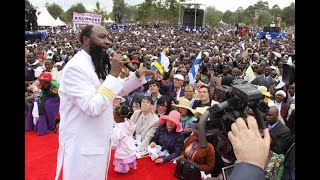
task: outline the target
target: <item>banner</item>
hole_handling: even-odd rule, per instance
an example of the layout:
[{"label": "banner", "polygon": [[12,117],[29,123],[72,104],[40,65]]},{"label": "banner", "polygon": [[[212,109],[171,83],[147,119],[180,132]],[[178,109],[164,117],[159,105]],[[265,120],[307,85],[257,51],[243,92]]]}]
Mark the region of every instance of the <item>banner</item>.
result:
[{"label": "banner", "polygon": [[102,16],[98,14],[88,13],[79,13],[73,12],[73,23],[76,24],[101,24]]}]

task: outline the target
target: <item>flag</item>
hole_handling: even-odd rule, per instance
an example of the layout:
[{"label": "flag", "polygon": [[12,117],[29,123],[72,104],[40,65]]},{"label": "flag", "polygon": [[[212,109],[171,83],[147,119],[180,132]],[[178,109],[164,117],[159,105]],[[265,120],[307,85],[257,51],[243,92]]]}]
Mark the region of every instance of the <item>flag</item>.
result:
[{"label": "flag", "polygon": [[189,77],[189,84],[193,84],[195,81],[196,75],[198,71],[201,61],[202,51],[200,51],[193,64],[189,71],[188,75]]},{"label": "flag", "polygon": [[161,52],[159,57],[158,57],[156,61],[153,62],[151,66],[151,70],[155,71],[160,74],[161,74],[165,71],[167,72],[169,71],[168,67],[170,63],[168,58],[165,53],[167,52],[167,48],[164,48],[162,52]]},{"label": "flag", "polygon": [[[153,62],[152,62],[150,70],[154,71],[159,74],[163,74],[164,71],[167,72],[169,71],[168,67],[170,63],[168,57],[164,54],[169,50],[166,48],[164,48],[162,52],[161,52],[159,57]],[[146,80],[150,80],[148,79],[152,76],[146,76]]]},{"label": "flag", "polygon": [[255,75],[253,70],[250,64],[249,67],[246,69],[245,74],[246,74],[244,78],[244,80],[248,81],[250,84],[256,77],[256,75]]}]

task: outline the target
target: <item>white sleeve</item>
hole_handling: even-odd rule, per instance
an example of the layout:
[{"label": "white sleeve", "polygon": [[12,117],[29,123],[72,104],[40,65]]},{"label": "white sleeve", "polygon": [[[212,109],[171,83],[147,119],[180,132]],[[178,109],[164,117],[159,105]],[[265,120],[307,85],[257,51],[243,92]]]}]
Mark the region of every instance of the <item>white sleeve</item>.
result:
[{"label": "white sleeve", "polygon": [[134,74],[136,73],[131,73],[131,75],[126,79],[122,81],[123,83],[123,88],[121,90],[118,95],[120,96],[124,96],[128,94],[133,91],[147,82],[148,81],[144,78],[146,77],[136,78],[138,77]]},{"label": "white sleeve", "polygon": [[59,90],[62,95],[70,96],[69,97],[73,103],[89,116],[96,116],[100,114],[110,105],[112,105],[112,101],[122,88],[121,82],[116,78],[110,75],[109,74],[101,86],[97,91],[92,83],[91,78],[85,71],[78,67],[71,67],[67,69],[64,69],[60,83],[61,85]]}]

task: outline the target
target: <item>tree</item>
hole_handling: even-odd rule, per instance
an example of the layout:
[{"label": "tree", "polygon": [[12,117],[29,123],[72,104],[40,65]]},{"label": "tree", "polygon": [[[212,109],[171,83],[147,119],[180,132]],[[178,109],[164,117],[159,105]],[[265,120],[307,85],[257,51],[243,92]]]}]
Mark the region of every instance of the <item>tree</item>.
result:
[{"label": "tree", "polygon": [[206,24],[213,25],[211,26],[216,26],[220,25],[219,22],[221,21],[224,14],[220,11],[216,10],[217,9],[213,6],[209,6],[209,8],[208,6],[205,12],[205,16]]},{"label": "tree", "polygon": [[150,21],[151,21],[152,17],[151,18],[152,12],[156,11],[155,10],[155,6],[156,8],[155,1],[156,0],[145,0],[145,2],[141,4],[138,8],[138,15],[136,19],[138,21],[142,23],[146,23]]},{"label": "tree", "polygon": [[262,0],[258,1],[255,5],[254,3],[254,8],[260,11],[267,10],[269,9],[269,5],[267,1],[263,1]]},{"label": "tree", "polygon": [[45,5],[48,11],[54,19],[55,19],[60,16],[60,15],[64,13],[63,9],[59,5],[55,3],[51,4],[46,3],[46,5]]},{"label": "tree", "polygon": [[243,22],[244,16],[244,12],[243,7],[239,7],[235,12],[234,15],[235,21],[236,23],[240,23]]},{"label": "tree", "polygon": [[222,19],[225,23],[232,24],[234,23],[233,17],[233,13],[229,10],[225,11],[225,13],[223,15]]},{"label": "tree", "polygon": [[102,22],[104,19],[108,19],[109,18],[108,14],[105,10],[101,9],[100,4],[97,0],[95,9],[93,9],[93,13],[98,14],[102,16]]},{"label": "tree", "polygon": [[136,6],[130,6],[126,5],[126,10],[125,10],[127,14],[127,22],[133,22],[136,18],[138,14],[138,11]]},{"label": "tree", "polygon": [[76,4],[71,6],[66,12],[65,19],[66,17],[65,21],[67,22],[71,22],[71,21],[73,17],[73,12],[82,13],[86,13],[87,11],[85,7],[84,7],[82,3],[78,3]]},{"label": "tree", "polygon": [[276,15],[280,15],[282,11],[280,7],[276,4],[269,10],[269,11],[272,16],[276,17]]},{"label": "tree", "polygon": [[113,8],[112,12],[114,16],[115,22],[117,22],[118,23],[123,21],[124,20],[123,17],[124,19],[123,15],[125,15],[125,5],[124,0],[113,0]]},{"label": "tree", "polygon": [[261,17],[261,26],[268,26],[270,25],[273,20],[274,22],[274,17],[270,15],[272,14],[269,13],[269,11],[265,10],[261,12],[260,12],[259,16]]},{"label": "tree", "polygon": [[294,25],[295,23],[295,3],[291,3],[291,5],[287,7],[284,8],[281,14],[282,22],[286,22],[286,25]]}]

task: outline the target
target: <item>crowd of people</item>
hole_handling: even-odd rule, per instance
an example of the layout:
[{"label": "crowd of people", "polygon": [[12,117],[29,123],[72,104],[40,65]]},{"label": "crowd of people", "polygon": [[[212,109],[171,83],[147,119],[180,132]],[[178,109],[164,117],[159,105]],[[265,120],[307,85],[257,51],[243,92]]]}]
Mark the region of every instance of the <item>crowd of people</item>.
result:
[{"label": "crowd of people", "polygon": [[[208,27],[198,32],[187,32],[170,25],[132,25],[124,30],[115,30],[102,26],[86,26],[76,30],[68,26],[54,31],[48,28],[46,41],[31,40],[25,41],[25,77],[26,131],[35,131],[40,135],[45,135],[51,131],[60,134],[57,170],[57,179],[62,167],[64,179],[82,179],[86,177],[103,180],[109,159],[109,149],[115,149],[114,170],[120,173],[127,173],[130,168],[136,168],[136,154],[144,154],[151,148],[162,147],[154,161],[157,165],[185,158],[197,164],[200,170],[211,175],[211,179],[220,179],[223,175],[221,168],[246,161],[239,151],[241,142],[239,138],[246,142],[232,124],[232,133],[220,131],[223,125],[219,122],[210,123],[207,134],[208,144],[205,148],[200,147],[198,125],[200,117],[208,108],[219,104],[224,100],[219,93],[219,89],[225,85],[230,86],[233,80],[248,80],[248,67],[252,68],[255,77],[249,82],[263,93],[263,100],[270,108],[264,115],[266,126],[269,131],[264,133],[265,137],[270,134],[271,140],[264,140],[262,147],[271,146],[264,161],[253,164],[264,170],[263,175],[270,178],[276,176],[283,179],[293,179],[295,169],[284,165],[290,164],[290,153],[294,152],[295,124],[295,82],[284,83],[284,64],[295,64],[295,27],[288,27],[282,30],[287,34],[281,39],[257,38],[256,33],[262,30],[262,27],[248,26],[245,33],[236,33],[232,25],[225,25],[221,27]],[[166,56],[171,64],[162,69],[163,73],[157,74],[152,68],[160,56]],[[194,83],[190,81],[190,70],[199,53],[201,53],[201,59]],[[281,174],[279,168],[271,168],[274,158],[283,155],[279,162],[285,166],[285,171]],[[103,52],[111,46],[118,55],[111,57]],[[133,73],[122,64],[132,63],[138,69]],[[246,108],[245,114],[255,116],[251,108]],[[251,137],[262,143],[262,138]],[[243,128],[237,119],[237,125],[239,129]],[[233,170],[239,171],[239,166]]]}]

